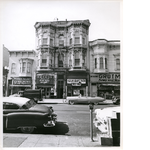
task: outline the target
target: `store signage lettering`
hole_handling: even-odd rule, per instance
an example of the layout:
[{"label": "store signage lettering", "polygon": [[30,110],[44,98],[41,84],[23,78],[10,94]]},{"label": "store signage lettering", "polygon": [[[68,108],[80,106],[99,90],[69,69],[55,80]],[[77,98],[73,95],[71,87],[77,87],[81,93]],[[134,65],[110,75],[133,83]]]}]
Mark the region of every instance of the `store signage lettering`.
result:
[{"label": "store signage lettering", "polygon": [[72,83],[72,86],[81,86],[81,83]]},{"label": "store signage lettering", "polygon": [[13,81],[13,85],[31,85],[32,83],[32,82],[31,78],[14,78]]},{"label": "store signage lettering", "polygon": [[67,79],[67,83],[69,84],[76,83],[86,84],[86,79]]},{"label": "store signage lettering", "polygon": [[54,74],[37,74],[36,79],[37,84],[54,84]]},{"label": "store signage lettering", "polygon": [[120,74],[99,74],[99,81],[120,81]]}]

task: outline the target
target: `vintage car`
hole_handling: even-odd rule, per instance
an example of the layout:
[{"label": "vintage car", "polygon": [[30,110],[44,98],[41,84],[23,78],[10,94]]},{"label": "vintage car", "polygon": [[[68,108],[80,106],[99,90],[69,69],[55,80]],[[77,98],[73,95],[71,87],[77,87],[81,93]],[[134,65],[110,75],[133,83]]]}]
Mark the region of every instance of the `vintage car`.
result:
[{"label": "vintage car", "polygon": [[97,105],[101,102],[105,101],[105,99],[101,97],[84,97],[77,96],[73,97],[67,97],[67,100],[70,105],[77,104],[88,104],[92,103],[96,105]]},{"label": "vintage car", "polygon": [[24,133],[31,133],[35,130],[34,129],[42,127],[54,127],[57,120],[57,116],[54,112],[53,108],[52,107],[48,107],[44,105],[38,104],[32,99],[25,98],[21,97],[4,97],[3,100],[3,129],[7,130],[20,129]]}]

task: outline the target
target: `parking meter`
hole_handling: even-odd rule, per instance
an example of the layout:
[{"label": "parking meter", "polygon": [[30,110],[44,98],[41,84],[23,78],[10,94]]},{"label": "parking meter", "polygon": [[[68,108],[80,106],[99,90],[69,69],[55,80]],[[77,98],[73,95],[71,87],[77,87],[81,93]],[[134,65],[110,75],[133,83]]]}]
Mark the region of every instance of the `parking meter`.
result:
[{"label": "parking meter", "polygon": [[89,104],[89,109],[92,110],[93,110],[94,106],[94,104],[92,103]]},{"label": "parking meter", "polygon": [[93,112],[94,104],[92,103],[89,104],[90,114],[90,131],[91,141],[93,142],[94,141],[93,138]]}]

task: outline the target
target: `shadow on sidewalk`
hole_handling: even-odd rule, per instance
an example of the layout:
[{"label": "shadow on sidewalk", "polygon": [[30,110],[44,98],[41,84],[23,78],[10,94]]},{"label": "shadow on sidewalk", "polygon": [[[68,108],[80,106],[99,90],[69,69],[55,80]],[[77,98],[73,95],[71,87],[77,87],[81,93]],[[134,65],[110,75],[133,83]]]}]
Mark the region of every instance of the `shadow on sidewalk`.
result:
[{"label": "shadow on sidewalk", "polygon": [[[35,131],[31,134],[47,134],[60,135],[64,135],[69,132],[69,128],[66,122],[57,122],[55,126],[53,127],[46,128],[42,127],[44,128],[39,128],[35,129]],[[26,133],[22,133],[19,129],[17,130],[5,130],[2,132],[7,133],[19,133],[24,134]]]}]

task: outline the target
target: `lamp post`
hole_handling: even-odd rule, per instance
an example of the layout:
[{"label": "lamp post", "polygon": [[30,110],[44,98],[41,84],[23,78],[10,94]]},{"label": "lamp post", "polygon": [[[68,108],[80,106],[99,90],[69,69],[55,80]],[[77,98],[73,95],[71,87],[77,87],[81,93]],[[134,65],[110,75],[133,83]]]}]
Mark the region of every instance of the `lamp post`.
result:
[{"label": "lamp post", "polygon": [[6,66],[4,67],[5,71],[6,78],[5,91],[5,97],[7,97],[8,86],[6,85],[8,85],[7,82],[8,77],[9,67]]}]

